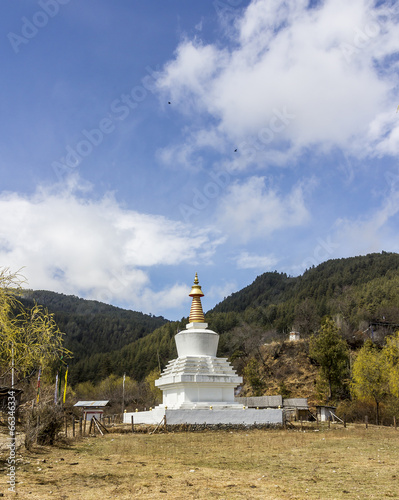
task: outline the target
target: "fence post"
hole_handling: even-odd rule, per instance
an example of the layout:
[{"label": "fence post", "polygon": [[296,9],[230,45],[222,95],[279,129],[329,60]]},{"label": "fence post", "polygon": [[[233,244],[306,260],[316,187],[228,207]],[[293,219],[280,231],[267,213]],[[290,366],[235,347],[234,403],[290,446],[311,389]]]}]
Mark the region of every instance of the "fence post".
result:
[{"label": "fence post", "polygon": [[132,433],[134,433],[134,419],[132,414],[131,416],[131,423]]},{"label": "fence post", "polygon": [[83,435],[82,430],[82,423],[83,421],[81,416],[79,419],[79,433],[81,437]]},{"label": "fence post", "polygon": [[368,428],[368,417],[366,414],[365,419],[365,424],[367,430]]},{"label": "fence post", "polygon": [[65,437],[67,437],[67,417],[65,414],[64,418],[65,426]]},{"label": "fence post", "polygon": [[74,438],[75,436],[75,418],[73,415],[72,420],[72,434]]},{"label": "fence post", "polygon": [[343,423],[345,429],[346,427],[346,413],[344,413],[343,418]]}]

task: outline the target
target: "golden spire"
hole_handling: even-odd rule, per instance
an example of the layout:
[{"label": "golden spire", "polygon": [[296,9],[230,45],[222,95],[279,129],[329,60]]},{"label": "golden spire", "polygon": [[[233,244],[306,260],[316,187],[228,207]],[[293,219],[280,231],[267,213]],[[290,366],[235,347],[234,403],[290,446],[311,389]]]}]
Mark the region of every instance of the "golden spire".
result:
[{"label": "golden spire", "polygon": [[199,284],[197,273],[195,275],[194,284],[189,295],[193,298],[190,311],[189,322],[204,323],[205,321],[204,315],[201,302],[201,299],[204,295]]}]

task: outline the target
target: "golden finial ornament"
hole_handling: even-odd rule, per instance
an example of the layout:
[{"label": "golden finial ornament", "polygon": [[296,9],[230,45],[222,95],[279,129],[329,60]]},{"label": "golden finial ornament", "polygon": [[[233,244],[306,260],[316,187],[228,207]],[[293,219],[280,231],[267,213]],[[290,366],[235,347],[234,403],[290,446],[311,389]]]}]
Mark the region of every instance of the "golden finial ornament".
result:
[{"label": "golden finial ornament", "polygon": [[204,315],[201,302],[201,299],[204,295],[199,284],[198,277],[197,273],[195,273],[194,285],[193,285],[189,296],[192,297],[192,301],[189,318],[190,323],[196,322],[197,323],[204,323],[205,321]]}]

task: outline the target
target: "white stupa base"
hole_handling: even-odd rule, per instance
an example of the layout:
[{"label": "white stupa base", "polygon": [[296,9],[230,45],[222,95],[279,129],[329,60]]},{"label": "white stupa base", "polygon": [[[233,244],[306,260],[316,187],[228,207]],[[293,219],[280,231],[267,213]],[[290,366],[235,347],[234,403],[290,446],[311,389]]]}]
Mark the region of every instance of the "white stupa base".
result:
[{"label": "white stupa base", "polygon": [[170,409],[209,409],[210,406],[224,408],[240,408],[239,404],[235,403],[234,396],[234,390],[242,381],[242,377],[237,376],[227,359],[204,355],[200,356],[183,356],[169,362],[159,379],[155,381],[155,385],[163,391],[163,407]]},{"label": "white stupa base", "polygon": [[167,425],[193,424],[205,425],[218,425],[218,424],[251,426],[256,425],[274,425],[279,426],[283,424],[283,409],[262,409],[260,410],[244,408],[238,404],[236,409],[229,408],[221,409],[180,409],[176,410],[157,407],[151,411],[124,413],[124,423],[131,424],[133,418],[133,424],[142,424],[155,425],[160,424],[165,416]]}]

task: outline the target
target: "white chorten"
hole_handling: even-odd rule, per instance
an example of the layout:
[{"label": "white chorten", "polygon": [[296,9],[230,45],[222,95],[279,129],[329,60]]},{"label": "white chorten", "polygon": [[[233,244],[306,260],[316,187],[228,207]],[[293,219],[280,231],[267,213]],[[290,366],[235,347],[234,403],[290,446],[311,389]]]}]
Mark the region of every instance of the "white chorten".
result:
[{"label": "white chorten", "polygon": [[242,382],[242,377],[238,376],[226,358],[216,358],[219,335],[208,329],[205,321],[200,298],[204,295],[198,283],[197,273],[191,292],[192,302],[189,319],[186,329],[180,332],[175,336],[178,358],[169,362],[161,376],[155,383],[163,392],[163,403],[148,411],[124,413],[123,418],[124,423],[129,423],[158,425],[162,422],[169,425],[192,424],[200,424],[213,425],[226,424],[251,426],[256,424],[281,425],[283,421],[283,409],[255,409],[246,407],[234,402],[234,388]]},{"label": "white chorten", "polygon": [[155,381],[155,385],[163,391],[163,402],[160,407],[171,409],[211,409],[242,408],[239,404],[234,402],[234,390],[242,381],[242,377],[238,376],[226,358],[216,358],[219,338],[218,334],[208,329],[208,325],[205,321],[201,303],[201,299],[204,295],[198,282],[198,277],[196,272],[193,286],[189,295],[192,299],[189,321],[185,329],[175,336],[178,358],[169,362],[159,379]]}]

